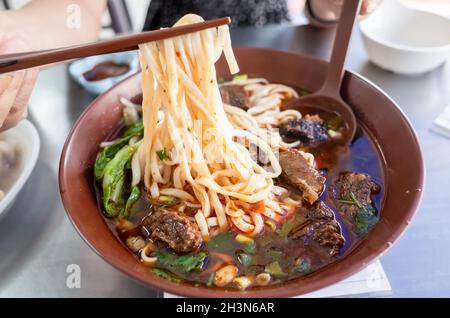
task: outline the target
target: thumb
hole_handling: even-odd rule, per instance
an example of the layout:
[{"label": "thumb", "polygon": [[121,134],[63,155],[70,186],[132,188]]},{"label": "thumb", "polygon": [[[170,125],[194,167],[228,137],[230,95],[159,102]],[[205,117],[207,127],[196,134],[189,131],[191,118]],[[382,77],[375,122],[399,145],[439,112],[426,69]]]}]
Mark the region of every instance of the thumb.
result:
[{"label": "thumb", "polygon": [[[26,116],[26,112],[28,100],[35,82],[38,70],[36,68],[24,71],[20,71],[3,74],[0,75],[0,130],[4,130],[14,126],[15,124]],[[30,50],[29,46],[20,38],[3,36],[0,40],[0,54],[8,54],[12,53],[25,52]]]}]

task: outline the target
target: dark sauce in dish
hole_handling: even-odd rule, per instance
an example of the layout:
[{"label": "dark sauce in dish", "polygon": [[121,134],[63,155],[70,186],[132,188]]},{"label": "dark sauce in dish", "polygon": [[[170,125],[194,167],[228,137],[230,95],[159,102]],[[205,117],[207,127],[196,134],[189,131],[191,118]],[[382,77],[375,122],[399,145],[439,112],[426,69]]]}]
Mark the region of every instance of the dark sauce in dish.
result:
[{"label": "dark sauce in dish", "polygon": [[114,61],[105,61],[94,65],[93,68],[83,73],[83,77],[88,81],[99,81],[110,77],[114,77],[122,75],[126,73],[130,70],[130,65],[127,63],[118,63]]}]

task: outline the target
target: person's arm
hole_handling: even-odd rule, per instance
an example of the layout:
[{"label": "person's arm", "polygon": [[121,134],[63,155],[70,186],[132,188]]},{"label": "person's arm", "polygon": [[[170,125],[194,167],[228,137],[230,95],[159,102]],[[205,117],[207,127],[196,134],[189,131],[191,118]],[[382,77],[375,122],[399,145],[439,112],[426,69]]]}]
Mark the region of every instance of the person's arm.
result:
[{"label": "person's arm", "polygon": [[[35,0],[21,9],[8,11],[0,11],[0,55],[4,54],[47,49],[93,41],[98,37],[102,14],[105,8],[106,0]],[[38,69],[34,68],[25,71],[21,71],[0,75],[0,132],[13,127],[27,115],[27,104],[37,77]]]},{"label": "person's arm", "polygon": [[[92,41],[96,39],[101,25],[101,17],[105,8],[106,0],[34,0],[27,5],[17,10],[4,11],[0,11],[0,42],[2,38],[18,37],[34,50],[46,49]],[[79,17],[79,28],[76,22],[77,17]]]}]

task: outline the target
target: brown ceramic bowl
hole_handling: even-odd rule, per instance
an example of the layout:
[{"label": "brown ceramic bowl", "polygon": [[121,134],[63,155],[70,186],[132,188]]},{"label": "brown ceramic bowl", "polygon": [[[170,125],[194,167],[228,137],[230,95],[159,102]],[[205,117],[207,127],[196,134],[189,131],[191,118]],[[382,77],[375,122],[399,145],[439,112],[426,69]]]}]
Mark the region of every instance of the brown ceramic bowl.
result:
[{"label": "brown ceramic bowl", "polygon": [[[337,282],[363,269],[367,264],[375,259],[395,242],[408,226],[419,204],[424,181],[424,165],[420,148],[415,132],[405,116],[395,103],[379,89],[363,78],[350,72],[346,72],[342,88],[342,96],[353,108],[359,121],[366,127],[379,151],[382,160],[385,188],[380,221],[376,226],[358,245],[340,260],[305,277],[290,281],[285,284],[245,291],[229,290],[175,284],[150,274],[147,267],[140,264],[135,256],[118,240],[105,221],[96,201],[92,168],[101,142],[111,135],[121,121],[121,107],[117,99],[122,96],[130,98],[140,93],[140,75],[135,75],[121,82],[99,97],[86,109],[73,128],[64,147],[61,158],[59,180],[63,203],[70,219],[80,234],[93,250],[116,268],[143,284],[183,296],[208,297],[283,297],[299,295],[322,288]],[[314,91],[321,86],[327,66],[326,62],[307,56],[267,49],[236,49],[235,53],[242,72],[255,76],[265,77],[272,82],[281,83]],[[223,60],[218,62],[218,75],[228,75],[228,70]]]}]

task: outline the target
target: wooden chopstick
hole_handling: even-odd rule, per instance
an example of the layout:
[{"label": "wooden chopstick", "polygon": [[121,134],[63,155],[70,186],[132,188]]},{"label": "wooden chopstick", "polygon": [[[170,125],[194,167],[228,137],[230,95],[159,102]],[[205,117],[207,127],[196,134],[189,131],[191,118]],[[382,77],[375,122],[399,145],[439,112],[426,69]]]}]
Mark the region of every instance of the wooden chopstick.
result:
[{"label": "wooden chopstick", "polygon": [[48,50],[20,53],[14,54],[0,55],[0,74],[38,66],[79,58],[116,52],[128,51],[137,49],[139,44],[156,41],[224,25],[231,23],[230,17],[224,17],[198,23],[158,30],[143,32],[136,34],[120,36],[111,39],[80,45]]}]

